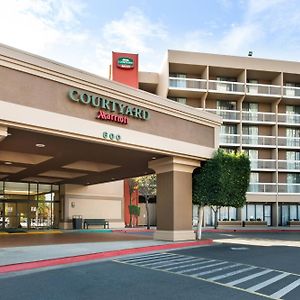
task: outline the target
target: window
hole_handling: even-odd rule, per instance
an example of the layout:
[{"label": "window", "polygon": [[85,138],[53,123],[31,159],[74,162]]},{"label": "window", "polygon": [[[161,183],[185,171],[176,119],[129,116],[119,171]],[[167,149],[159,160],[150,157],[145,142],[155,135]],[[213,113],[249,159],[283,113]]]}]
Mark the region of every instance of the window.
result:
[{"label": "window", "polygon": [[259,140],[258,139],[258,126],[243,126],[242,128],[243,140],[245,144],[250,145],[257,145]]},{"label": "window", "polygon": [[187,99],[183,97],[169,97],[169,99],[179,103],[186,104]]},{"label": "window", "polygon": [[258,103],[246,102],[244,102],[242,106],[242,108],[245,113],[243,114],[243,118],[244,120],[253,121],[258,121]]},{"label": "window", "polygon": [[235,110],[237,109],[237,105],[235,101],[219,100],[217,100],[216,105],[217,105],[217,109],[220,110]]},{"label": "window", "polygon": [[259,168],[258,167],[258,150],[250,149],[245,149],[244,151],[248,156],[251,162],[251,169]]},{"label": "window", "polygon": [[300,130],[295,128],[286,128],[286,135],[287,139],[286,142],[287,146],[298,147],[300,147]]},{"label": "window", "polygon": [[186,76],[187,78],[186,74],[174,73],[170,74],[170,77],[174,77],[178,79],[170,79],[170,86],[180,88],[186,88]]},{"label": "window", "polygon": [[237,125],[221,125],[220,133],[223,134],[237,134]]},{"label": "window", "polygon": [[[216,87],[218,91],[236,91],[236,85],[231,83],[237,81],[236,78],[224,77],[217,77],[217,81],[221,81],[220,82],[220,83],[218,82]],[[226,83],[227,82],[229,83]]]},{"label": "window", "polygon": [[287,192],[290,193],[297,193],[299,192],[300,182],[300,174],[298,173],[288,173],[287,176]]},{"label": "window", "polygon": [[300,152],[298,151],[287,151],[286,154],[287,165],[287,169],[291,169],[293,170],[300,169]]}]

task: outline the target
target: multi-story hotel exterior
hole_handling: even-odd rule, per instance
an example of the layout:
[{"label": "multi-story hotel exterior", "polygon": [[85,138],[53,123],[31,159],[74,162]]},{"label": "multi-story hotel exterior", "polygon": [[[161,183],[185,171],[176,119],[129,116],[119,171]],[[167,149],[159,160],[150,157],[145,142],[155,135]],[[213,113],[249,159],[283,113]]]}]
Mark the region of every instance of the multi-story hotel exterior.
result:
[{"label": "multi-story hotel exterior", "polygon": [[[256,58],[219,55],[169,50],[160,73],[139,72],[139,88],[158,95],[193,107],[197,110],[204,110],[218,115],[223,118],[223,124],[220,131],[220,147],[229,150],[242,150],[249,154],[251,161],[251,176],[249,189],[247,195],[247,203],[242,209],[224,208],[220,210],[219,219],[238,219],[242,220],[259,219],[266,221],[268,225],[287,225],[290,220],[299,220],[300,216],[300,63]],[[213,216],[207,208],[205,220],[207,225],[212,224]]]}]

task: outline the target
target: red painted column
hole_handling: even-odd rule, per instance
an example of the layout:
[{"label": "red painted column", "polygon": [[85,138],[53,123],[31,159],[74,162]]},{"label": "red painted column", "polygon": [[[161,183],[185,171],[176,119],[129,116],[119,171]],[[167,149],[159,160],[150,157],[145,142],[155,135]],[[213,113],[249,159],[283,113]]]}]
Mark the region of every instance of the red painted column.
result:
[{"label": "red painted column", "polygon": [[[138,54],[112,52],[111,80],[119,82],[134,88],[138,88]],[[128,181],[124,179],[124,222],[127,227],[130,223],[130,216],[129,212],[130,198]],[[138,205],[139,201],[139,195],[137,189],[132,196],[132,205]],[[132,221],[133,219],[132,225],[138,225],[137,220],[133,216]]]}]

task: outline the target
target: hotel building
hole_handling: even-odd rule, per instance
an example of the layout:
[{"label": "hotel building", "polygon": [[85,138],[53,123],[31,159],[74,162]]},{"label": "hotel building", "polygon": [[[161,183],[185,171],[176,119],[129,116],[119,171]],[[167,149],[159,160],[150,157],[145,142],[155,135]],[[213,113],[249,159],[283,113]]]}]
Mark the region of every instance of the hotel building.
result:
[{"label": "hotel building", "polygon": [[[219,135],[220,139],[220,147],[229,151],[236,150],[243,150],[249,155],[251,162],[251,175],[250,184],[247,195],[247,203],[242,209],[228,208],[222,208],[219,213],[219,219],[262,220],[266,221],[268,225],[278,226],[286,226],[290,220],[299,220],[300,216],[300,63],[296,62],[211,54],[169,50],[160,73],[139,72],[139,88],[180,103],[184,106],[194,107],[194,111],[206,111],[222,117],[223,121]],[[205,218],[206,225],[213,225],[213,215],[207,208]]]}]

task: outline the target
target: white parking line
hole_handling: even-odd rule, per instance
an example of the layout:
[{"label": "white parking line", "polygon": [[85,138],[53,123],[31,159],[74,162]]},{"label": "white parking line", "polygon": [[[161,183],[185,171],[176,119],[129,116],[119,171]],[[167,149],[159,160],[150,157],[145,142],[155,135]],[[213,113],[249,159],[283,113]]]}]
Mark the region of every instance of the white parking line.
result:
[{"label": "white parking line", "polygon": [[154,259],[158,259],[164,257],[170,257],[177,256],[176,254],[158,253],[156,253],[156,254],[140,256],[138,257],[134,257],[122,259],[118,260],[124,262],[129,262],[129,263],[133,261],[144,261]]},{"label": "white parking line", "polygon": [[[207,260],[205,261],[195,262],[191,264],[186,264],[188,265],[173,267],[164,269],[164,271],[173,271],[177,269],[182,269],[180,268],[188,267],[192,266],[205,264],[208,263],[214,262],[217,260]],[[202,258],[201,260],[203,260]]]},{"label": "white parking line", "polygon": [[270,279],[255,285],[251,287],[246,289],[248,291],[254,292],[263,288],[267,286],[284,278],[290,275],[289,273],[283,273],[281,274],[276,276]]},{"label": "white parking line", "polygon": [[205,275],[213,273],[224,270],[232,268],[239,266],[241,265],[239,264],[234,264],[232,265],[231,265],[219,268],[214,269],[207,271],[202,272],[195,274],[191,275],[194,277],[202,276]]},{"label": "white parking line", "polygon": [[148,262],[144,264],[139,264],[139,266],[146,267],[144,266],[149,266],[149,267],[157,265],[166,264],[168,264],[172,262],[179,262],[177,261],[183,262],[187,260],[191,260],[187,258],[177,257],[179,258],[172,258],[171,260],[169,257],[167,261],[163,260],[152,262]]},{"label": "white parking line", "polygon": [[252,266],[244,269],[242,269],[228,273],[221,275],[209,278],[207,279],[213,281],[214,281],[222,279],[236,275],[241,273],[255,269],[257,268]]},{"label": "white parking line", "polygon": [[219,262],[217,263],[208,265],[202,266],[196,268],[188,269],[177,272],[175,273],[178,274],[182,274],[192,271],[196,271],[201,269],[205,269],[206,268],[215,266],[220,265],[226,264],[229,262]]},{"label": "white parking line", "polygon": [[272,272],[273,270],[268,269],[254,274],[238,279],[228,283],[226,283],[226,285],[233,286],[237,285],[237,284],[250,280],[268,273]]},{"label": "white parking line", "polygon": [[280,298],[288,293],[300,285],[300,279],[299,279],[295,281],[278,291],[271,295],[270,296],[270,297],[275,298]]}]

